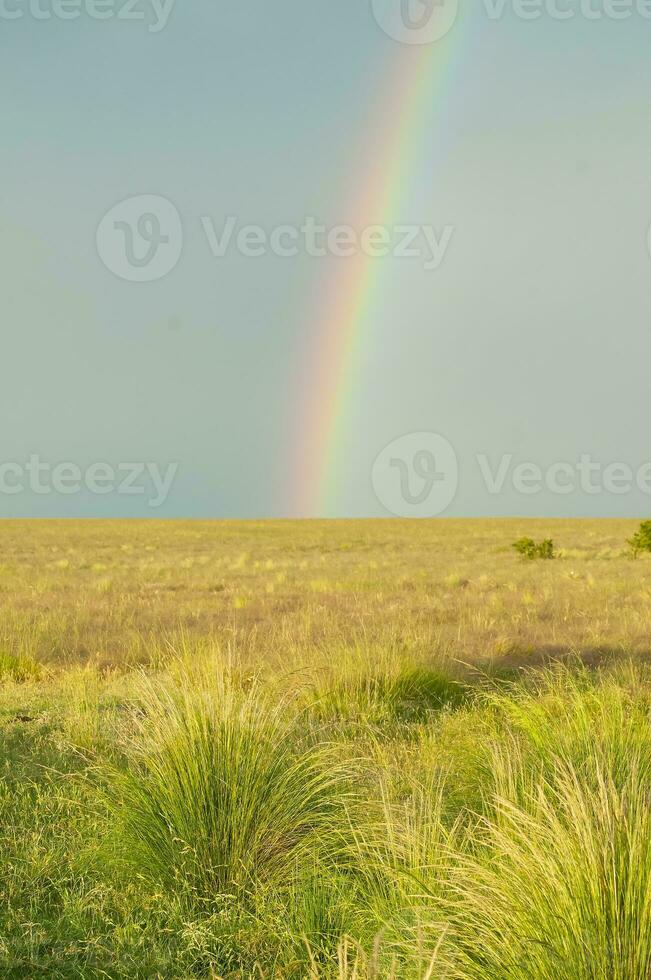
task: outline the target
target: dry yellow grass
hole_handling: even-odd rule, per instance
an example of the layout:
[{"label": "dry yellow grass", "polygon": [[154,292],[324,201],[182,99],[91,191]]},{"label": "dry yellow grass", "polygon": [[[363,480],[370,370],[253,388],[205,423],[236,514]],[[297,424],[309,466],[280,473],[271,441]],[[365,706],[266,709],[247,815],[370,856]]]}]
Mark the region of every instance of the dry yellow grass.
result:
[{"label": "dry yellow grass", "polygon": [[[396,645],[417,656],[518,665],[572,652],[590,660],[621,651],[644,655],[651,649],[649,617],[651,606],[651,560],[630,560],[625,547],[636,521],[513,520],[246,522],[5,522],[0,525],[0,650],[51,667],[85,663],[116,667],[154,662],[181,631],[190,639],[210,637],[246,658],[303,659],[316,651],[363,643],[365,647]],[[519,560],[509,545],[523,534],[553,538],[560,553],[557,561],[528,563]]]},{"label": "dry yellow grass", "polygon": [[[651,555],[631,560],[625,547],[637,521],[449,521],[217,522],[3,522],[0,533],[0,975],[14,977],[137,977],[305,980],[420,980],[433,976],[474,980],[590,980],[594,976],[646,980],[651,956],[645,922],[649,905],[648,788],[651,763],[649,650]],[[510,545],[521,537],[553,538],[559,553],[554,561],[521,561]],[[519,671],[563,658],[571,666]]]}]

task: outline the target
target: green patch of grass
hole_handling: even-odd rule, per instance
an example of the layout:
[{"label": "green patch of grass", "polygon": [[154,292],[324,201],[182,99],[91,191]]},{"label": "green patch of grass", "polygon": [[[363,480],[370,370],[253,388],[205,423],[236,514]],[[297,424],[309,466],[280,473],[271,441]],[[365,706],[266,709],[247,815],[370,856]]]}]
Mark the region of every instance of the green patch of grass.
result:
[{"label": "green patch of grass", "polygon": [[642,980],[651,974],[651,933],[648,928],[651,903],[651,819],[647,785],[637,759],[631,755],[625,777],[616,781],[606,768],[596,767],[594,783],[586,784],[581,769],[558,759],[553,780],[535,779],[522,803],[506,795],[495,797],[492,819],[478,827],[472,853],[459,855],[451,874],[450,922],[458,938],[454,954],[462,977],[480,980],[587,980],[602,976],[618,980]]},{"label": "green patch of grass", "polygon": [[435,712],[445,708],[457,708],[467,699],[468,689],[448,668],[416,663],[393,651],[355,649],[345,653],[335,661],[334,670],[323,670],[315,683],[308,688],[308,697],[313,715],[324,720],[360,722],[373,725],[423,722]]},{"label": "green patch of grass", "polygon": [[297,862],[330,836],[337,813],[351,794],[346,772],[327,748],[302,744],[286,704],[269,705],[256,687],[244,692],[218,669],[182,680],[176,685],[147,685],[140,702],[143,715],[127,748],[128,767],[111,771],[108,804],[118,827],[124,857],[138,874],[185,894],[200,907],[219,908],[238,901],[261,885],[292,877]]},{"label": "green patch of grass", "polygon": [[[648,562],[630,562],[620,551],[636,525],[624,522],[384,522],[290,524],[13,524],[4,527],[0,707],[0,975],[12,978],[154,978],[217,980],[649,980],[649,793],[651,786],[651,668],[645,667],[651,582]],[[499,547],[526,533],[562,540],[566,561],[543,567],[510,560]],[[110,574],[110,592],[97,587]]]},{"label": "green patch of grass", "polygon": [[0,681],[5,680],[9,680],[21,683],[32,680],[39,680],[43,675],[43,671],[41,666],[29,657],[21,655],[17,655],[4,650],[0,650]]}]

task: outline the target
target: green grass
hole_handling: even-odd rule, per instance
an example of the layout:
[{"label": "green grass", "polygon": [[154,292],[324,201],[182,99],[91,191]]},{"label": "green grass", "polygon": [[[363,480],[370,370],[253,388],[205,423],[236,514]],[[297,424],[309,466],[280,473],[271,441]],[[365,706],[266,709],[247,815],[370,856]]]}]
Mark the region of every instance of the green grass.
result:
[{"label": "green grass", "polygon": [[462,976],[506,980],[527,977],[533,980],[591,980],[596,977],[618,980],[647,977],[651,970],[651,812],[639,761],[634,756],[627,759],[628,774],[617,779],[598,763],[587,782],[580,767],[559,760],[550,779],[532,779],[529,792],[520,804],[507,795],[493,798],[493,815],[476,829],[471,855],[457,855],[458,865],[451,878],[450,916],[457,939],[454,951]]},{"label": "green grass", "polygon": [[449,664],[423,664],[411,659],[404,651],[391,647],[385,649],[376,645],[371,648],[361,646],[339,649],[336,654],[310,672],[313,676],[307,683],[304,694],[310,713],[326,721],[346,721],[383,727],[390,732],[396,724],[411,722],[423,722],[434,713],[445,707],[459,707],[466,695],[466,688]]},{"label": "green grass", "polygon": [[297,867],[336,836],[337,815],[352,797],[351,775],[328,747],[306,744],[287,703],[271,704],[257,685],[243,692],[219,664],[202,671],[192,670],[176,683],[147,685],[138,701],[139,714],[125,753],[124,765],[109,772],[109,809],[118,828],[117,840],[136,872],[187,897],[196,905],[216,912],[236,901],[245,905],[259,887],[291,882]]},{"label": "green grass", "polygon": [[0,671],[0,973],[8,978],[188,978],[262,980],[647,980],[651,973],[651,673],[645,644],[651,597],[651,565],[617,550],[631,529],[616,522],[531,527],[536,538],[552,534],[560,552],[554,563],[520,563],[508,543],[529,529],[525,522],[494,522],[439,524],[357,523],[331,525],[151,525],[44,525],[5,531]]},{"label": "green grass", "polygon": [[39,664],[29,657],[14,654],[6,651],[0,650],[0,681],[7,680],[12,680],[18,682],[36,679],[42,676],[43,672]]}]

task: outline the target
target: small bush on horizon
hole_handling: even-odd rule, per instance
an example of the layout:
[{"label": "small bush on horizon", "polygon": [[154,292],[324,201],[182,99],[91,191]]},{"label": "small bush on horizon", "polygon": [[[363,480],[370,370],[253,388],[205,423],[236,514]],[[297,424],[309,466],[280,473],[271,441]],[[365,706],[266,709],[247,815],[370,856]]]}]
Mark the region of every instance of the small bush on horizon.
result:
[{"label": "small bush on horizon", "polygon": [[642,521],[639,528],[627,542],[632,553],[632,557],[637,558],[641,552],[651,552],[651,520]]},{"label": "small bush on horizon", "polygon": [[512,546],[522,558],[528,560],[543,559],[548,560],[556,557],[552,539],[545,539],[537,544],[532,538],[524,537],[514,543]]}]

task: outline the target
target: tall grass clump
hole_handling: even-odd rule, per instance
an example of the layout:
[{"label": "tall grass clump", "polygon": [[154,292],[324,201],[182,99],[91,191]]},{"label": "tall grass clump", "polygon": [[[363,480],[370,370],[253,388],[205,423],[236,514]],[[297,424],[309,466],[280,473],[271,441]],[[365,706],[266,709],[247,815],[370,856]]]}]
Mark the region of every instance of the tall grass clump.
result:
[{"label": "tall grass clump", "polygon": [[[558,758],[574,767],[588,786],[597,788],[597,774],[606,772],[619,788],[630,778],[631,760],[636,760],[637,773],[646,785],[651,777],[651,727],[649,723],[650,695],[648,671],[640,666],[624,665],[614,670],[591,671],[585,668],[556,665],[540,672],[532,671],[522,684],[485,698],[492,711],[492,724],[485,734],[485,745],[506,747],[513,740],[512,759],[520,758],[519,767],[510,766],[510,776],[515,778],[518,772],[554,778]],[[489,788],[500,790],[489,778]]]},{"label": "tall grass clump", "polygon": [[303,860],[313,860],[314,852],[333,842],[337,811],[350,798],[349,781],[344,767],[334,761],[329,748],[303,744],[286,702],[275,706],[267,702],[255,685],[243,692],[223,670],[203,670],[166,684],[146,684],[141,699],[142,714],[126,752],[126,766],[111,773],[109,802],[118,825],[120,851],[142,876],[155,880],[211,907],[233,898],[239,902],[258,886],[289,882]]},{"label": "tall grass clump", "polygon": [[389,962],[399,977],[420,977],[426,973],[435,950],[436,977],[448,976],[443,969],[449,953],[445,940],[448,929],[442,911],[449,864],[449,854],[459,845],[460,835],[457,825],[446,826],[443,813],[445,802],[445,776],[433,766],[419,776],[411,773],[404,782],[396,773],[387,773],[380,781],[378,798],[369,805],[365,823],[350,828],[358,879],[366,908],[368,931],[382,936],[382,955],[379,959],[385,972],[378,972],[379,976],[389,975]]},{"label": "tall grass clump", "polygon": [[651,781],[651,676],[647,667],[625,663],[597,670],[565,664],[523,671],[518,681],[499,682],[495,687],[477,685],[472,702],[460,711],[443,716],[438,728],[431,731],[431,752],[452,775],[446,785],[446,812],[462,811],[486,814],[495,795],[506,792],[504,780],[508,781],[508,794],[526,793],[541,775],[553,780],[559,758],[575,766],[586,783],[593,787],[598,769],[608,772],[618,786],[630,775],[630,759],[636,758],[642,780]]},{"label": "tall grass clump", "polygon": [[458,976],[485,980],[643,980],[651,975],[651,817],[647,785],[641,780],[637,760],[631,758],[628,777],[617,786],[608,771],[599,768],[595,784],[586,785],[578,768],[559,759],[553,781],[542,777],[521,803],[507,797],[496,797],[493,815],[478,829],[472,852],[458,857],[450,919],[457,937]]}]

